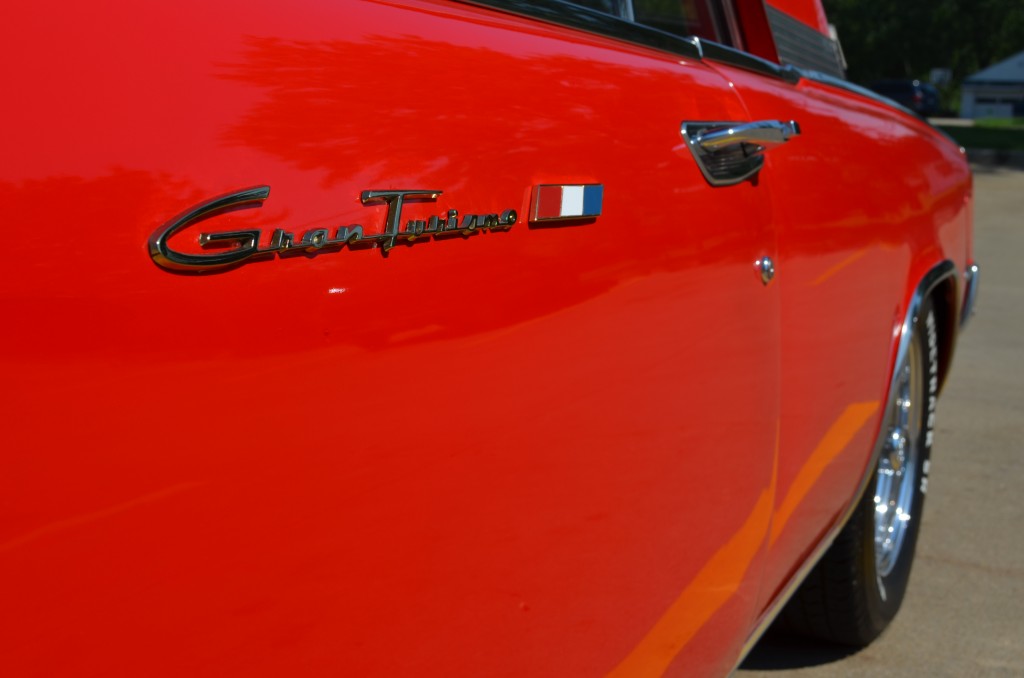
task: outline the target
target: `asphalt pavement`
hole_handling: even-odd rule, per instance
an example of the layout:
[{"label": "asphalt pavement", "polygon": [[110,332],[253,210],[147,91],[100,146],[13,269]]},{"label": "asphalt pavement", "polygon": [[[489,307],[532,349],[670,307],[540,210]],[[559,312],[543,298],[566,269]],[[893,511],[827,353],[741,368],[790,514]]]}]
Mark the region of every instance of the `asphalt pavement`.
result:
[{"label": "asphalt pavement", "polygon": [[735,676],[739,678],[812,678],[842,676],[1024,676],[1024,456],[1021,451],[1024,438],[1024,170],[975,166],[975,256],[981,268],[980,291],[975,314],[959,340],[952,370],[940,399],[927,500],[909,592],[895,621],[875,643],[858,652],[796,640],[767,637],[757,646]]}]

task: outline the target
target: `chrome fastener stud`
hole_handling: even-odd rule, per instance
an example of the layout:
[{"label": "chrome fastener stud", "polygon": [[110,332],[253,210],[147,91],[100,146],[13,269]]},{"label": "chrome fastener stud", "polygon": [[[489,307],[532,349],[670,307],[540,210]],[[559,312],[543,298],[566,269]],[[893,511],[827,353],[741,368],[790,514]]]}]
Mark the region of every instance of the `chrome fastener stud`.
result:
[{"label": "chrome fastener stud", "polygon": [[767,286],[772,280],[775,274],[775,269],[773,261],[770,257],[764,257],[756,262],[755,265],[760,276],[762,283]]}]

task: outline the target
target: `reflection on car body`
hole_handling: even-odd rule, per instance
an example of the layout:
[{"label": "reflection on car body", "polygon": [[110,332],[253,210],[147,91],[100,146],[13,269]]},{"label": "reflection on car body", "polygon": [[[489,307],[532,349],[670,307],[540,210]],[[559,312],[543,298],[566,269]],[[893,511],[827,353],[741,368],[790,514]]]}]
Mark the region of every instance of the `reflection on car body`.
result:
[{"label": "reflection on car body", "polygon": [[887,80],[875,81],[869,85],[870,89],[889,98],[922,116],[931,116],[939,114],[940,108],[938,91],[933,85],[916,80]]}]

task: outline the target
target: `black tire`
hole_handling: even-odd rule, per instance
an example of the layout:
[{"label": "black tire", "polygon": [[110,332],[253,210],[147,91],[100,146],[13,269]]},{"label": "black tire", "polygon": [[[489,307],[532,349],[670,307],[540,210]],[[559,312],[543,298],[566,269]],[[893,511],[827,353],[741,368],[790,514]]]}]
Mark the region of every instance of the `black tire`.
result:
[{"label": "black tire", "polygon": [[[869,643],[884,631],[899,610],[908,586],[926,492],[938,385],[938,340],[935,314],[930,300],[923,301],[914,320],[911,340],[898,368],[881,431],[881,451],[876,467],[850,520],[781,613],[779,621],[784,630],[860,648]],[[903,515],[906,519],[886,520],[886,515]],[[900,530],[898,544],[893,537],[893,529]],[[892,482],[898,466],[900,471],[897,483]],[[904,435],[904,446],[899,448],[899,435]],[[897,484],[903,489],[903,495],[893,489]],[[902,417],[909,408],[914,416]]]}]

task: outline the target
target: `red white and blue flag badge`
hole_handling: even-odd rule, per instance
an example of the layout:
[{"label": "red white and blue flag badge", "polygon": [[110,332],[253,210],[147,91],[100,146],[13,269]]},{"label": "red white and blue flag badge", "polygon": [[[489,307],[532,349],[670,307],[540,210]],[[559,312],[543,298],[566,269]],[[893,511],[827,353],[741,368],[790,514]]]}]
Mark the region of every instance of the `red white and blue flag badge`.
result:
[{"label": "red white and blue flag badge", "polygon": [[548,221],[590,218],[600,216],[602,211],[603,193],[603,184],[588,184],[584,185],[541,185],[534,187],[530,221]]}]

